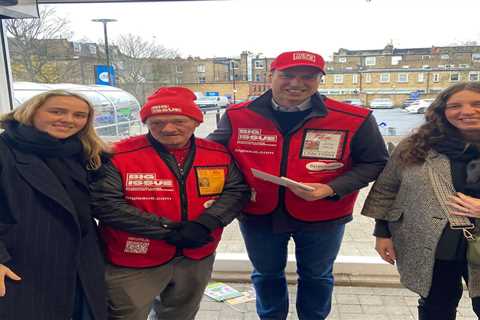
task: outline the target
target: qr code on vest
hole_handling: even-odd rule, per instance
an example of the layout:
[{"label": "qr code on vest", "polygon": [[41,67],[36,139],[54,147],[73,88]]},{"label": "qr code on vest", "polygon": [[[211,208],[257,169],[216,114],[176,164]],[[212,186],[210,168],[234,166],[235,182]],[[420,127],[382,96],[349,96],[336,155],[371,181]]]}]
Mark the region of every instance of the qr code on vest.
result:
[{"label": "qr code on vest", "polygon": [[148,251],[149,246],[149,242],[150,241],[146,240],[139,239],[131,240],[130,239],[126,241],[124,252],[128,253],[141,254],[146,254]]}]

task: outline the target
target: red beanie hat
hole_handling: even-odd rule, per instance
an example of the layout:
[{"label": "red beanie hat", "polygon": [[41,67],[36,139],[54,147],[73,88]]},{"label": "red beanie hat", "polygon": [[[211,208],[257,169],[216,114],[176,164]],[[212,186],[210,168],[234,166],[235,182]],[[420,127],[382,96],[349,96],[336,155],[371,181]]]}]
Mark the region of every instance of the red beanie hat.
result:
[{"label": "red beanie hat", "polygon": [[147,102],[143,106],[140,112],[142,122],[145,123],[147,118],[154,115],[182,115],[187,116],[199,122],[203,122],[203,114],[200,108],[195,104],[196,96],[191,90],[183,87],[163,87],[159,89],[152,95],[147,98]]}]

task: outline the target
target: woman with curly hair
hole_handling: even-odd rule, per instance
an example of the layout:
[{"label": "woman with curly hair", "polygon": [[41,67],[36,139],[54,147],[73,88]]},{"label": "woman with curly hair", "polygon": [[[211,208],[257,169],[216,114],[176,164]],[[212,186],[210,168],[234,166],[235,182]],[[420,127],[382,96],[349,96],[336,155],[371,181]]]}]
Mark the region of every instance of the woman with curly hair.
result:
[{"label": "woman with curly hair", "polygon": [[106,294],[103,259],[99,248],[96,227],[90,212],[89,177],[100,168],[105,147],[95,132],[93,125],[94,113],[93,107],[85,97],[65,90],[52,90],[33,97],[13,111],[0,117],[0,128],[5,130],[0,136],[0,320],[34,319],[39,320],[105,320],[107,316]]},{"label": "woman with curly hair", "polygon": [[480,197],[480,178],[478,162],[480,155],[480,83],[459,83],[448,88],[439,94],[426,111],[424,124],[398,145],[383,172],[378,178],[366,200],[362,214],[376,219],[374,235],[376,239],[376,249],[382,259],[392,264],[396,263],[402,284],[419,295],[418,312],[420,320],[451,320],[456,318],[456,310],[463,292],[462,277],[467,282],[474,312],[480,317],[480,261],[468,261],[466,253],[469,239],[473,238],[476,232],[475,220],[464,216],[469,209],[466,204]]}]

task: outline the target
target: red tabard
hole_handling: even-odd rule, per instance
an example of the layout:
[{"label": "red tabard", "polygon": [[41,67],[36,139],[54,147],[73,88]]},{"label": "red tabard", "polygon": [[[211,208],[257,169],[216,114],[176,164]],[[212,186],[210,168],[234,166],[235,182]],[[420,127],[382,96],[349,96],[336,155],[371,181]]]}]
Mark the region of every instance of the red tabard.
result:
[{"label": "red tabard", "polygon": [[[149,143],[145,136],[138,136],[119,142],[115,148],[115,154],[112,161],[122,176],[123,190],[127,202],[141,210],[167,218],[172,221],[194,220],[219,197],[222,192],[231,159],[226,149],[217,143],[201,139],[195,139],[196,151],[192,168],[188,173],[185,179],[185,198],[188,202],[186,209],[187,214],[182,216],[181,189],[180,183],[159,155]],[[149,267],[164,264],[171,260],[176,254],[176,247],[169,244],[162,240],[153,240],[111,228],[105,225],[101,225],[101,235],[106,244],[106,256],[111,263],[122,266],[131,267]],[[213,241],[204,246],[197,249],[183,249],[183,255],[196,260],[202,259],[214,252],[219,242],[223,229],[218,228],[212,232]]]},{"label": "red tabard", "polygon": [[[229,108],[227,112],[232,128],[232,135],[228,147],[234,156],[248,183],[252,189],[252,197],[250,202],[243,211],[248,214],[259,215],[270,214],[277,206],[279,202],[279,186],[275,184],[258,179],[251,174],[251,167],[278,176],[283,176],[300,182],[315,183],[327,183],[346,172],[351,168],[350,144],[353,136],[371,112],[367,109],[344,104],[327,98],[324,101],[328,111],[326,117],[314,117],[306,121],[301,128],[291,134],[289,141],[285,140],[273,121],[253,111],[248,109],[248,102]],[[289,214],[297,219],[308,222],[313,222],[337,219],[351,214],[358,192],[350,194],[337,201],[325,200],[305,201],[286,189],[285,194],[285,205]],[[284,160],[284,170],[280,169]]]}]

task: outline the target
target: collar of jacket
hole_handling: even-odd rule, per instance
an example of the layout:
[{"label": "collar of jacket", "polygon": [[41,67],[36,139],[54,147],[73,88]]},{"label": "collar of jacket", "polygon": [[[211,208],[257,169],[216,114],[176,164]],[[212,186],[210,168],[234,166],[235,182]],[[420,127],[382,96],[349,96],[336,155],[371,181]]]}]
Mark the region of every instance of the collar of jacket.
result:
[{"label": "collar of jacket", "polygon": [[147,135],[147,139],[151,145],[160,156],[177,178],[181,180],[182,176],[187,176],[192,166],[195,153],[196,149],[195,138],[194,134],[190,139],[190,149],[184,163],[183,170],[183,174],[179,168],[177,162],[174,156],[160,143],[149,133]]},{"label": "collar of jacket", "polygon": [[[270,89],[262,95],[250,103],[247,107],[251,110],[269,119],[274,119],[272,104],[272,90]],[[315,117],[325,117],[328,112],[326,107],[324,103],[324,96],[320,95],[319,93],[315,93],[311,98],[312,112],[304,119],[306,120]]]}]

